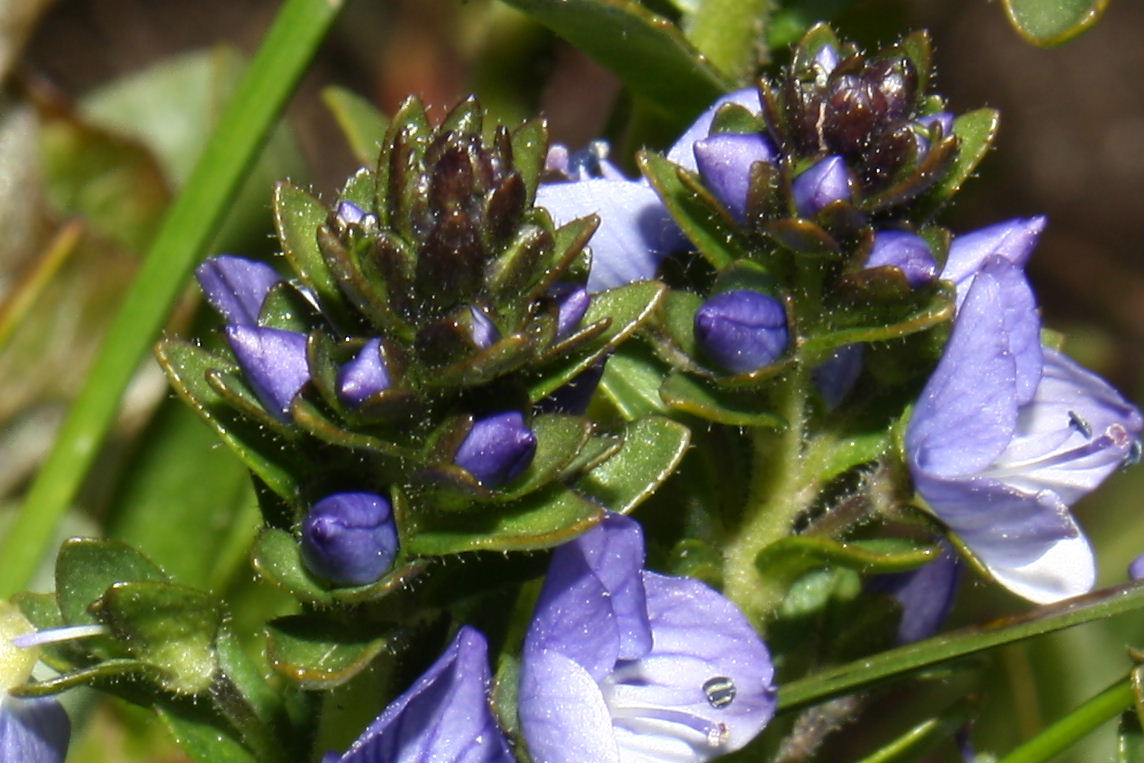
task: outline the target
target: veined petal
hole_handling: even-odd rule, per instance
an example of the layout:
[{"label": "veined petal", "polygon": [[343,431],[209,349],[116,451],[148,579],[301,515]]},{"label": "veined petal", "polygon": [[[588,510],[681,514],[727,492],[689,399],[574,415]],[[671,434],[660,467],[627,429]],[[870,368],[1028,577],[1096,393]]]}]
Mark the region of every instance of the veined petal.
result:
[{"label": "veined petal", "polygon": [[577,663],[559,652],[547,649],[528,654],[522,664],[519,697],[519,713],[522,732],[527,742],[529,754],[536,763],[619,763],[620,758],[612,726],[612,718],[596,680]]},{"label": "veined petal", "polygon": [[988,467],[1010,442],[1016,424],[1017,412],[1016,366],[1005,329],[1004,303],[1000,281],[988,273],[983,273],[975,279],[957,319],[941,360],[926,385],[915,407],[905,438],[909,462],[916,479],[920,472],[943,476],[970,475]]},{"label": "veined petal", "polygon": [[681,243],[682,235],[655,192],[647,184],[626,180],[588,179],[574,182],[542,184],[537,191],[536,205],[546,208],[558,226],[591,214],[599,214],[600,224],[589,244],[592,254],[592,263],[587,284],[589,292],[597,292],[653,277],[661,260]]},{"label": "veined petal", "polygon": [[712,106],[702,113],[678,139],[665,156],[668,160],[689,170],[698,171],[693,145],[698,141],[708,137],[715,114],[724,105],[732,103],[742,106],[757,115],[761,109],[757,88],[751,87],[728,94],[716,100]]},{"label": "veined petal", "polygon": [[369,763],[376,760],[391,763],[512,763],[513,759],[506,741],[497,727],[488,703],[490,677],[486,640],[476,629],[466,626],[461,628],[453,642],[436,662],[403,694],[391,703],[342,756],[328,755],[323,763]]},{"label": "veined petal", "polygon": [[0,761],[7,763],[62,763],[66,756],[70,734],[70,721],[59,701],[51,698],[24,699],[10,696],[5,692],[0,698]]},{"label": "veined petal", "polygon": [[947,480],[923,475],[916,478],[918,488],[935,514],[956,533],[999,583],[1023,598],[1039,603],[1050,603],[1090,591],[1095,581],[1095,562],[1091,547],[1059,497],[1051,491],[1025,492],[990,478],[956,479]]},{"label": "veined petal", "polygon": [[284,279],[271,267],[260,262],[230,255],[209,258],[196,268],[195,274],[207,300],[225,319],[227,323],[249,326],[256,326],[263,301],[271,288]]},{"label": "veined petal", "polygon": [[989,226],[955,237],[950,246],[947,260],[940,276],[942,280],[953,282],[958,287],[959,297],[968,285],[968,279],[978,272],[987,258],[994,256],[1000,256],[1017,266],[1023,268],[1047,223],[1047,219],[1043,215],[1029,218],[1017,218]]},{"label": "veined petal", "polygon": [[1020,406],[1031,399],[1041,379],[1043,360],[1040,338],[1041,323],[1036,308],[1035,298],[1022,270],[1017,266],[999,256],[987,258],[978,276],[994,279],[999,286],[999,304],[1003,319],[1003,328],[1008,344],[1008,350],[1014,359],[1015,369],[1016,399]]},{"label": "veined petal", "polygon": [[1051,490],[1070,505],[1095,488],[1124,461],[1144,425],[1140,412],[1106,382],[1055,350],[1044,349],[1044,374],[1031,402],[1021,408],[1013,439],[986,474],[1027,491]]}]

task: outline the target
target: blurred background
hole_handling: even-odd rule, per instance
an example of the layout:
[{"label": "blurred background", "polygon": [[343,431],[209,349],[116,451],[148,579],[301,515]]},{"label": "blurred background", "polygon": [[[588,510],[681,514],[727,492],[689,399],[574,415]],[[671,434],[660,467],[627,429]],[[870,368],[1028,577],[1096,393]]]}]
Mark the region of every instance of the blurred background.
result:
[{"label": "blurred background", "polygon": [[[0,271],[0,506],[15,506],[44,453],[164,207],[186,176],[241,65],[241,56],[251,54],[280,4],[271,0],[13,0],[0,6]],[[1016,216],[1047,214],[1050,223],[1029,269],[1050,327],[1068,335],[1066,350],[1141,405],[1144,395],[1144,3],[1115,2],[1092,30],[1058,49],[1033,48],[1009,27],[999,4],[980,0],[874,0],[852,3],[823,0],[817,4],[835,13],[839,33],[868,45],[891,41],[898,30],[928,27],[936,44],[938,86],[955,113],[989,105],[1003,113],[997,146],[943,220],[955,233]],[[617,127],[628,106],[617,79],[545,29],[492,0],[356,0],[347,6],[290,106],[287,124],[275,135],[214,249],[250,255],[272,251],[269,195],[274,179],[287,176],[329,197],[357,165],[322,94],[330,84],[349,89],[389,113],[410,93],[442,110],[471,91],[505,121],[545,113],[554,139],[576,148],[601,135],[616,138],[614,160],[630,169],[633,162]],[[1004,750],[1111,682],[1123,667],[1124,646],[1141,641],[1139,621],[1093,625],[991,653],[990,678],[973,687],[987,698],[975,735],[981,747]],[[139,434],[167,393],[164,379],[152,362],[134,384],[118,428],[65,531],[69,534],[131,528],[117,519]],[[1119,474],[1076,512],[1101,554],[1101,585],[1122,582],[1128,561],[1144,550],[1144,469]],[[1024,607],[1005,594],[972,583],[963,589],[954,621],[966,624]],[[108,760],[127,760],[137,753],[112,724],[98,725],[82,754],[106,753]],[[1099,733],[1064,759],[1111,760],[1112,734]],[[173,317],[172,332],[193,319],[188,308]],[[134,711],[118,706],[108,712],[122,720]]]}]

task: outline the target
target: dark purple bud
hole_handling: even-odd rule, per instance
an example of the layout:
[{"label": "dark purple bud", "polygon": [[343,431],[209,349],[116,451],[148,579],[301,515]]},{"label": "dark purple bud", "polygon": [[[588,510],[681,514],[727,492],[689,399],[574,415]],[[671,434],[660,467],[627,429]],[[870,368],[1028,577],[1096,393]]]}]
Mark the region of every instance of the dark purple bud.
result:
[{"label": "dark purple bud", "polygon": [[337,381],[339,395],[343,401],[352,406],[359,406],[368,398],[390,387],[391,382],[385,362],[381,352],[381,338],[373,338],[368,341],[354,358],[339,370]]},{"label": "dark purple bud", "polygon": [[470,307],[472,319],[472,339],[476,346],[481,349],[486,349],[494,344],[500,337],[499,333],[492,321],[480,310],[475,307]]},{"label": "dark purple bud", "polygon": [[911,288],[915,288],[933,281],[937,275],[937,266],[930,249],[925,240],[914,234],[897,231],[882,231],[875,234],[873,247],[865,264],[866,268],[885,266],[894,266],[901,270]]},{"label": "dark purple bud", "polygon": [[871,133],[884,117],[886,108],[884,99],[872,83],[856,74],[848,74],[836,77],[830,86],[823,125],[829,149],[843,153],[851,154],[868,146]]},{"label": "dark purple bud", "polygon": [[793,183],[793,195],[798,213],[804,217],[812,217],[826,205],[839,200],[850,201],[852,197],[849,172],[843,157],[834,155],[821,160],[797,177]]},{"label": "dark purple bud", "polygon": [[498,487],[515,479],[531,462],[536,450],[537,442],[534,432],[526,426],[523,415],[518,411],[509,411],[477,420],[458,449],[454,458],[456,464],[469,472],[485,487]]},{"label": "dark purple bud", "polygon": [[781,302],[763,293],[751,290],[736,290],[719,294],[706,301],[695,315],[694,326],[697,339],[703,351],[723,370],[733,373],[751,372],[770,364],[784,352],[788,343],[788,331],[785,310]]},{"label": "dark purple bud", "polygon": [[760,134],[717,134],[695,142],[694,153],[698,169],[707,185],[715,195],[733,214],[742,219],[745,214],[751,167],[757,161],[770,162],[776,154],[766,138]]},{"label": "dark purple bud", "polygon": [[578,326],[586,313],[592,298],[584,287],[576,284],[565,282],[559,282],[548,288],[548,294],[556,300],[558,305],[557,339],[561,339],[570,335]]},{"label": "dark purple bud", "polygon": [[248,326],[256,326],[263,301],[271,288],[284,279],[273,269],[264,263],[234,256],[225,255],[205,260],[195,271],[196,277],[208,301],[225,319],[227,323]]},{"label": "dark purple bud", "polygon": [[1144,579],[1144,554],[1136,557],[1129,565],[1127,569],[1129,578],[1134,581]]},{"label": "dark purple bud", "polygon": [[390,569],[398,547],[398,540],[389,501],[380,495],[366,492],[347,492],[330,495],[314,504],[302,524],[301,537],[301,554],[307,568],[316,575],[340,584],[362,585],[374,582]]},{"label": "dark purple bud", "polygon": [[289,421],[290,402],[310,378],[306,349],[306,336],[296,332],[254,326],[228,325],[224,331],[246,379],[267,411],[281,421]]}]

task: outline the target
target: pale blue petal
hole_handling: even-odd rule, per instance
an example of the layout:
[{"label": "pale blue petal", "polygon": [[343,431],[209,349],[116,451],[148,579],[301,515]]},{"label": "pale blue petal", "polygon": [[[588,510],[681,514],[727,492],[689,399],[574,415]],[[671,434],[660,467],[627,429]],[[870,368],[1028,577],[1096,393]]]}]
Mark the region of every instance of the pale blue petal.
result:
[{"label": "pale blue petal", "polygon": [[522,664],[518,708],[522,732],[527,743],[529,753],[535,763],[621,763],[612,725],[612,718],[596,680],[576,662],[557,651],[545,650],[526,654]]},{"label": "pale blue petal", "polygon": [[0,696],[0,763],[62,763],[66,756],[70,734],[70,723],[67,715],[60,703],[52,698],[24,699],[10,696],[4,691]]},{"label": "pale blue petal", "polygon": [[757,88],[750,87],[723,96],[699,116],[696,120],[676,141],[666,155],[668,160],[689,170],[698,171],[693,145],[698,141],[708,137],[715,114],[724,105],[732,103],[742,106],[757,115],[761,110]]}]

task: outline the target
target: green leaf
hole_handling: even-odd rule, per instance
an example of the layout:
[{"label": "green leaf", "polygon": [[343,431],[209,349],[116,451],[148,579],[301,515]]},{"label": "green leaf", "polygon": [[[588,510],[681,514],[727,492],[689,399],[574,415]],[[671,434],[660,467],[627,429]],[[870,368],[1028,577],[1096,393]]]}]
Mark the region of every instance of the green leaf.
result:
[{"label": "green leaf", "polygon": [[177,693],[193,694],[205,691],[210,686],[218,664],[214,645],[223,617],[219,602],[211,595],[194,589],[161,582],[129,582],[115,584],[106,591],[98,606],[98,618],[110,628],[115,637],[123,641],[130,653],[138,659],[164,671],[163,687]]},{"label": "green leaf", "polygon": [[[114,499],[108,534],[163,562],[165,570],[180,583],[208,588],[221,587],[240,566],[259,520],[246,466],[227,449],[216,448],[216,434],[180,401],[173,398],[165,401],[141,440],[131,469]],[[204,548],[214,548],[211,554],[202,553]]]},{"label": "green leaf", "polygon": [[371,166],[377,161],[381,142],[388,127],[388,120],[370,101],[342,87],[330,86],[322,90],[322,97],[345,136],[355,159],[364,165]]},{"label": "green leaf", "polygon": [[1011,24],[1026,41],[1042,47],[1051,47],[1065,43],[1088,29],[1098,21],[1108,6],[1110,0],[1003,0],[1005,11]]},{"label": "green leaf", "polygon": [[529,495],[513,504],[500,505],[484,513],[453,514],[432,518],[417,518],[421,526],[413,529],[406,548],[409,553],[426,556],[437,556],[475,551],[501,551],[541,549],[558,545],[575,537],[601,521],[605,513],[598,504],[572,491],[558,486]]},{"label": "green leaf", "polygon": [[837,566],[845,567],[861,573],[872,574],[903,572],[915,569],[935,559],[939,553],[939,548],[904,538],[887,538],[841,542],[826,538],[806,536],[795,536],[781,539],[763,548],[756,557],[755,564],[764,578],[790,580],[816,567]]},{"label": "green leaf", "polygon": [[527,190],[526,202],[530,205],[534,201],[539,178],[544,166],[548,144],[548,133],[546,121],[542,119],[532,119],[523,123],[510,133],[514,164],[520,173]]},{"label": "green leaf", "polygon": [[584,448],[592,434],[592,422],[580,417],[557,414],[546,414],[535,417],[529,424],[537,439],[537,448],[530,464],[517,479],[505,486],[500,496],[507,500],[519,498],[538,489],[552,481]]},{"label": "green leaf", "polygon": [[671,163],[663,155],[645,150],[638,155],[637,160],[641,170],[658,193],[673,218],[700,253],[718,270],[738,259],[747,259],[751,247],[729,215],[696,178],[689,178],[687,171]]},{"label": "green leaf", "polygon": [[761,408],[759,398],[750,392],[742,393],[735,390],[714,387],[695,377],[679,372],[674,372],[664,382],[660,390],[660,396],[670,408],[708,420],[734,426],[785,427],[786,423],[779,415]]},{"label": "green leaf", "polygon": [[328,211],[322,203],[305,191],[283,180],[275,188],[273,204],[275,223],[284,254],[292,268],[317,297],[324,307],[346,312],[346,308],[336,279],[327,266],[318,243],[318,229],[326,222]]},{"label": "green leaf", "polygon": [[274,620],[267,625],[267,657],[273,669],[305,690],[326,690],[348,681],[365,667],[390,644],[394,629],[382,629],[329,620],[315,615],[291,615]]},{"label": "green leaf", "polygon": [[922,207],[928,206],[930,211],[935,207],[953,196],[973,173],[992,145],[997,133],[1000,116],[996,109],[983,108],[959,115],[954,120],[953,133],[959,140],[958,151],[948,172],[936,186],[925,194],[919,202]]},{"label": "green leaf", "polygon": [[759,60],[766,57],[766,50],[759,39],[760,31],[764,29],[773,4],[768,0],[698,0],[698,7],[688,17],[685,29],[688,38],[716,69],[732,80],[746,84],[755,73]]},{"label": "green leaf", "polygon": [[628,513],[649,496],[671,475],[686,451],[690,440],[690,430],[684,425],[664,417],[653,416],[633,421],[625,427],[623,446],[617,453],[577,482],[577,488],[613,511],[620,513]]},{"label": "green leaf", "polygon": [[256,757],[239,741],[239,737],[207,703],[188,701],[163,701],[154,708],[160,720],[172,735],[180,747],[192,760],[222,763],[254,763]]},{"label": "green leaf", "polygon": [[1034,608],[1022,614],[948,633],[851,662],[789,683],[779,690],[779,709],[786,711],[821,701],[925,667],[1006,644],[1085,623],[1125,614],[1137,615],[1144,605],[1144,583],[1137,582],[1101,590],[1055,604]]},{"label": "green leaf", "polygon": [[632,421],[645,416],[669,413],[658,393],[668,370],[641,341],[632,341],[624,344],[608,359],[603,376],[599,384],[600,393],[608,399],[625,420]]},{"label": "green leaf", "polygon": [[681,126],[696,116],[718,97],[733,88],[735,83],[725,78],[704,61],[670,21],[652,13],[631,0],[505,0],[511,5],[530,15],[619,76],[634,93],[655,103],[660,110],[674,116]]},{"label": "green leaf", "polygon": [[571,359],[559,359],[543,369],[542,374],[529,388],[530,398],[535,401],[547,396],[587,369],[630,336],[651,316],[663,297],[667,287],[656,281],[642,281],[629,284],[593,295],[591,302],[581,324],[586,327],[601,321],[609,321],[604,330],[586,342],[587,349],[577,348]]},{"label": "green leaf", "polygon": [[237,371],[230,363],[199,347],[184,342],[168,340],[157,345],[156,355],[176,390],[235,452],[243,462],[277,494],[289,500],[293,499],[297,489],[293,474],[297,473],[288,444],[268,431],[242,418],[208,381],[207,374],[211,370]]},{"label": "green leaf", "polygon": [[110,586],[116,583],[145,581],[154,582],[165,582],[168,578],[160,568],[138,551],[120,542],[93,538],[73,538],[65,541],[58,554],[55,573],[56,593],[62,618],[68,625],[97,623],[97,619],[89,613],[89,607],[101,598]]}]

